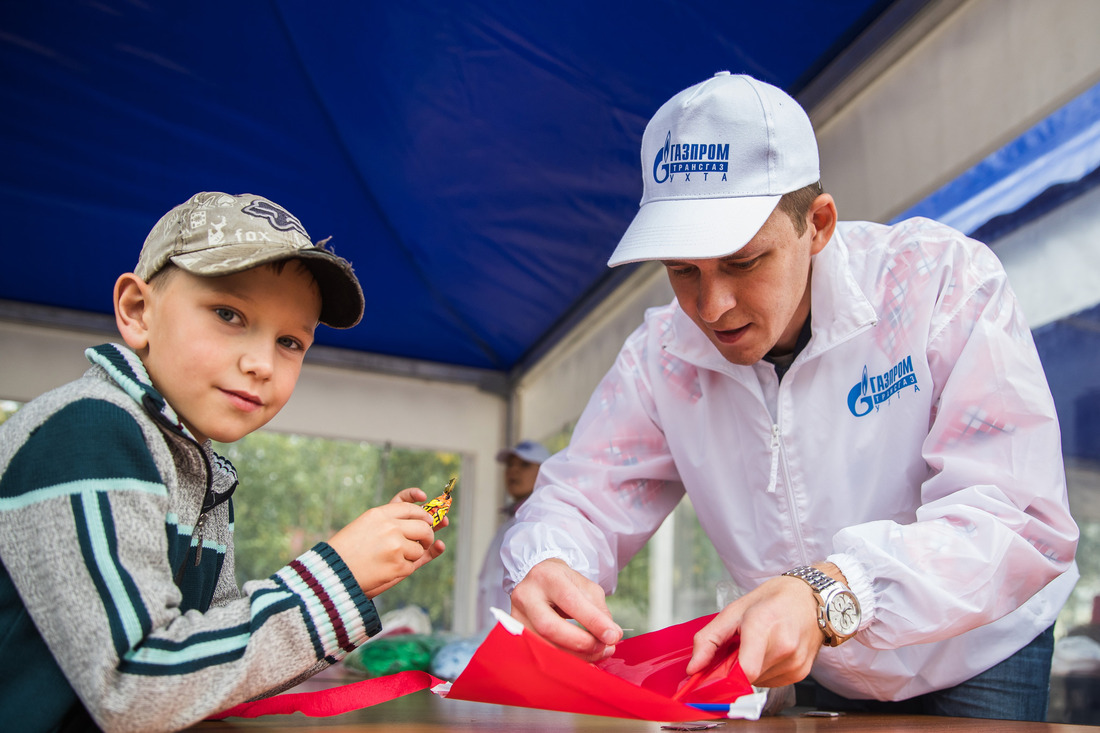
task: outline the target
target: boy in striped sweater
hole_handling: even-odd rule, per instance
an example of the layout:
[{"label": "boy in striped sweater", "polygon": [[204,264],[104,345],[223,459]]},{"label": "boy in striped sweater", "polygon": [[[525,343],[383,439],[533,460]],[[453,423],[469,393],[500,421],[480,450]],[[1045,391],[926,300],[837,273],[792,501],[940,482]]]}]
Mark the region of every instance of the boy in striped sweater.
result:
[{"label": "boy in striped sweater", "polygon": [[0,709],[12,731],[89,730],[177,730],[243,701],[285,689],[341,659],[382,627],[371,599],[441,553],[428,513],[414,503],[428,498],[420,489],[405,489],[387,504],[372,509],[265,580],[235,585],[232,501],[237,476],[229,462],[212,452],[209,440],[234,441],[266,424],[289,400],[318,323],[348,329],[363,317],[363,293],[349,263],[310,239],[298,219],[264,197],[201,192],[163,216],[145,242],[135,271],[118,277],[114,291],[116,320],[124,345],[109,344],[86,350],[91,367],[82,378],[31,401],[0,428]]}]

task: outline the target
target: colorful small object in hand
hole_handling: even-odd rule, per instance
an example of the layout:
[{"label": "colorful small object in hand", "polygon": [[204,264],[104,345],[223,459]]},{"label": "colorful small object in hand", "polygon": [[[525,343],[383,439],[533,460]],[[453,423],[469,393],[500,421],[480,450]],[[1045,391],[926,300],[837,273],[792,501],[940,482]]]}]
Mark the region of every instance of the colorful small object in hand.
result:
[{"label": "colorful small object in hand", "polygon": [[444,489],[443,493],[437,497],[425,503],[422,507],[433,517],[432,528],[437,528],[446,515],[452,504],[452,493],[457,477],[452,477]]}]

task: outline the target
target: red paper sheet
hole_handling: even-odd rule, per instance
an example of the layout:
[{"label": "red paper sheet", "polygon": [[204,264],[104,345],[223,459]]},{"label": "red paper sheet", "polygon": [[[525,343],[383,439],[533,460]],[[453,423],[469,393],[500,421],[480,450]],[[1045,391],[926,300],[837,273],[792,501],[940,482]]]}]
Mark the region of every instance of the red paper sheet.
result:
[{"label": "red paper sheet", "polygon": [[[476,651],[466,668],[444,694],[446,698],[604,716],[660,721],[702,720],[727,717],[724,713],[702,711],[684,703],[729,703],[754,691],[737,663],[736,642],[708,669],[689,678],[684,671],[691,655],[693,636],[713,615],[622,641],[614,655],[594,666],[554,647],[528,630],[515,634],[499,622]],[[313,716],[334,715],[369,706],[442,683],[427,672],[404,672],[311,693],[290,693],[239,705],[214,717],[247,717],[298,712]],[[519,630],[518,622],[504,617],[510,628]]]},{"label": "red paper sheet", "polygon": [[[684,703],[730,703],[753,690],[736,661],[736,653],[690,679],[685,671],[691,655],[693,636],[713,615],[626,640],[618,644],[614,655],[594,666],[560,650],[528,631],[515,635],[498,623],[445,695],[450,698],[545,709],[584,714],[661,721],[696,720],[727,717],[721,713],[701,711]],[[681,701],[675,698],[677,690],[690,684],[699,693]]]}]

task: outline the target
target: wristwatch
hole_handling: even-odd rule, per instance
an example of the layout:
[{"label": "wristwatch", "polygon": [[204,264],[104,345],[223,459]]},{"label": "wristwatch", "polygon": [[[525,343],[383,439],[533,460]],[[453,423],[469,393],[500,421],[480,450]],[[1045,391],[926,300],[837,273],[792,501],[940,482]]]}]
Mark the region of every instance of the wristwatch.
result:
[{"label": "wristwatch", "polygon": [[818,569],[808,566],[800,566],[783,573],[783,575],[799,578],[810,586],[819,605],[818,612],[818,623],[825,635],[823,644],[834,647],[849,639],[858,629],[861,619],[861,613],[858,601],[854,594],[845,586]]}]

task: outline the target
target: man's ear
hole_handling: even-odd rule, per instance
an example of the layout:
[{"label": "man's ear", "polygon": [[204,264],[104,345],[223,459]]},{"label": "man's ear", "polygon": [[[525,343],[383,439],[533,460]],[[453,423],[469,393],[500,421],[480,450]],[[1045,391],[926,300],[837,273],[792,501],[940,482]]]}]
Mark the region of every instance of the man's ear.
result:
[{"label": "man's ear", "polygon": [[140,353],[148,344],[148,334],[147,313],[150,303],[151,288],[146,282],[133,273],[125,273],[117,279],[113,293],[116,324],[125,343],[133,350]]},{"label": "man's ear", "polygon": [[811,205],[808,216],[812,227],[813,236],[811,244],[811,255],[819,253],[831,239],[837,225],[838,217],[835,201],[830,194],[824,193],[817,197]]}]

